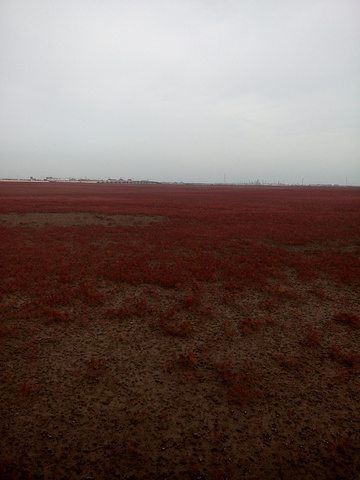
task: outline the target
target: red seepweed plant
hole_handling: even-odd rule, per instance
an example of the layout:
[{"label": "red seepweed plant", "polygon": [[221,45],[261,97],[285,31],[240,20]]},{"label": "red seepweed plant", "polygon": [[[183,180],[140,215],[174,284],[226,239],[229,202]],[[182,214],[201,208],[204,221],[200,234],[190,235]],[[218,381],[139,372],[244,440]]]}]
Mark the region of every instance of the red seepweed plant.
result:
[{"label": "red seepweed plant", "polygon": [[263,326],[263,323],[261,319],[255,319],[248,317],[246,317],[240,321],[239,326],[240,329],[245,335],[249,334]]},{"label": "red seepweed plant", "polygon": [[234,370],[229,362],[215,362],[214,365],[216,371],[217,371],[227,387],[229,396],[238,403],[242,404],[246,402],[251,401],[261,396],[262,394],[261,390],[257,388],[256,384],[258,377],[258,373],[251,362],[247,362],[243,370],[239,371]]},{"label": "red seepweed plant", "polygon": [[18,400],[23,399],[24,399],[29,396],[39,388],[39,385],[36,383],[27,381],[23,381],[19,386],[18,391],[17,389],[18,396],[19,394]]},{"label": "red seepweed plant", "polygon": [[316,329],[311,325],[307,325],[307,327],[303,329],[303,331],[304,337],[302,341],[305,346],[317,347],[320,344],[322,336],[322,332],[320,330]]},{"label": "red seepweed plant", "polygon": [[330,354],[331,358],[339,363],[343,364],[349,367],[352,367],[352,369],[357,370],[357,367],[360,362],[360,353],[356,353],[353,351],[345,351],[338,346],[337,345],[333,345],[330,350]]},{"label": "red seepweed plant", "polygon": [[343,313],[345,312],[339,312],[333,316],[333,320],[344,325],[346,325],[350,326],[354,328],[360,328],[360,319],[357,315],[353,314]]},{"label": "red seepweed plant", "polygon": [[100,359],[95,357],[91,357],[86,363],[86,371],[87,375],[91,378],[98,378],[102,376],[106,373],[107,363],[108,362],[104,359]]},{"label": "red seepweed plant", "polygon": [[176,368],[187,369],[192,369],[196,367],[197,361],[195,355],[193,351],[188,351],[184,353],[173,354],[171,359],[165,362],[164,367],[164,371],[170,371]]},{"label": "red seepweed plant", "polygon": [[160,323],[160,325],[163,331],[171,335],[182,337],[185,337],[192,333],[194,329],[194,325],[190,322],[186,320],[183,321],[177,324],[173,322],[171,323],[167,323],[163,318]]}]

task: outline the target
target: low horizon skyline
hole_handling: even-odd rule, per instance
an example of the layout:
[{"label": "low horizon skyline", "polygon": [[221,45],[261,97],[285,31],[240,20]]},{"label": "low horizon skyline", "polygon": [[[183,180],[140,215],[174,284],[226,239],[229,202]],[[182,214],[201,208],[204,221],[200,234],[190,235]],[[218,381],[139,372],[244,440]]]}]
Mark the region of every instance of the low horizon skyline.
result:
[{"label": "low horizon skyline", "polygon": [[279,180],[275,181],[270,181],[258,178],[245,180],[231,181],[226,180],[215,182],[197,182],[175,181],[164,181],[156,179],[128,177],[97,177],[81,176],[77,177],[69,176],[45,176],[39,177],[31,176],[27,177],[22,175],[14,177],[0,177],[0,181],[5,181],[48,182],[54,181],[75,182],[92,182],[115,183],[147,183],[170,184],[189,184],[218,185],[267,185],[304,186],[346,186],[359,187],[359,185],[351,184],[346,177],[344,183],[338,182],[337,183],[313,182],[306,182],[304,178],[297,182],[283,182]]}]

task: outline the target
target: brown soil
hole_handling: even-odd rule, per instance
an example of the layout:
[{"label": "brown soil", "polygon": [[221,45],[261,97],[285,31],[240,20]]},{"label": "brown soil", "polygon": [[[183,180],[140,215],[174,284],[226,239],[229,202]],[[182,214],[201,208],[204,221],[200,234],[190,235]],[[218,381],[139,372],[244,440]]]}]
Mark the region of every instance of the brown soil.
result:
[{"label": "brown soil", "polygon": [[[0,335],[1,381],[0,477],[15,479],[258,479],[360,479],[360,429],[359,328],[354,324],[338,321],[333,317],[339,310],[360,314],[358,288],[333,283],[325,278],[312,284],[299,280],[290,269],[283,284],[275,282],[277,301],[250,287],[237,295],[227,295],[214,283],[202,283],[200,293],[202,306],[191,305],[179,311],[173,328],[160,321],[156,312],[171,307],[174,302],[174,290],[149,285],[133,286],[109,281],[100,285],[106,302],[87,309],[87,317],[77,315],[79,307],[74,306],[73,318],[66,322],[42,322],[35,318],[18,325],[2,319]],[[161,220],[165,217],[138,217],[126,215],[49,214],[1,215],[0,222],[10,227],[20,222],[37,227],[47,223],[59,225],[121,222],[140,225]],[[30,299],[17,295],[8,294],[2,296],[1,307],[19,308]],[[108,316],[128,297],[135,299],[128,314]],[[135,310],[136,299],[147,299],[147,308]],[[183,303],[185,294],[179,291],[177,300]]]}]

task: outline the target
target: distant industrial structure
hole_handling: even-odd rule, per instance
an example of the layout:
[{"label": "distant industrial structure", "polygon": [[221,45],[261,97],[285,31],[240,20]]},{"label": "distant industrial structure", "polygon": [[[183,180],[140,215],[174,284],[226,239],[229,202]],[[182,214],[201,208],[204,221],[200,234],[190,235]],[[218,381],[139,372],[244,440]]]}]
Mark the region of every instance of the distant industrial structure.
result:
[{"label": "distant industrial structure", "polygon": [[122,184],[158,184],[167,183],[165,182],[160,182],[147,180],[143,180],[123,179],[124,178],[116,179],[109,178],[106,180],[99,180],[98,183],[103,183]]}]

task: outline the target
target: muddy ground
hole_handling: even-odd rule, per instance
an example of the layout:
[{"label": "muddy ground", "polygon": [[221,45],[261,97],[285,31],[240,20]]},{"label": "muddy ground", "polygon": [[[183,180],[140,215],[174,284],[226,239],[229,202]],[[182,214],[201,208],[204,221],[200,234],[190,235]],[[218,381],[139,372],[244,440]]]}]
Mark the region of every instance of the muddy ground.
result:
[{"label": "muddy ground", "polygon": [[[102,295],[91,304],[72,298],[68,316],[55,318],[35,308],[30,294],[7,290],[1,294],[0,357],[1,369],[0,478],[5,479],[353,479],[360,479],[360,358],[359,291],[356,285],[339,284],[325,278],[308,281],[299,279],[290,268],[282,280],[274,279],[271,292],[248,287],[235,293],[212,281],[199,283],[189,300],[189,291],[148,284],[136,284],[99,279],[96,289]],[[163,218],[56,213],[27,215],[3,214],[0,219],[4,228],[42,229],[48,225],[101,224],[109,226],[115,223],[143,225],[167,220]]]}]

